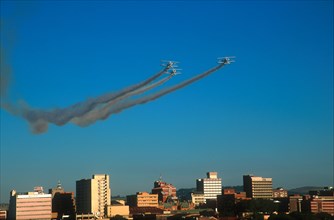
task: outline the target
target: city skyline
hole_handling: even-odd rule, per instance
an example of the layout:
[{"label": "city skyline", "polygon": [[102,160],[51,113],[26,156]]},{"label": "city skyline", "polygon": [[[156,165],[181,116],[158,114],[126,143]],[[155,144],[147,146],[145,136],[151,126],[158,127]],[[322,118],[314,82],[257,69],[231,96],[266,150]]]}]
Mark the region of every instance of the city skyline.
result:
[{"label": "city skyline", "polygon": [[[290,1],[271,1],[260,2],[198,1],[159,1],[155,2],[113,1],[1,1],[1,101],[46,110],[62,108],[136,84],[161,71],[160,60],[170,59],[178,61],[183,73],[174,77],[161,88],[168,88],[216,66],[217,57],[236,56],[236,62],[189,86],[149,103],[132,108],[83,128],[70,124],[59,126],[50,125],[48,132],[40,135],[31,134],[27,121],[7,112],[3,106],[0,111],[0,188],[0,202],[7,202],[10,190],[26,191],[37,185],[51,188],[60,180],[67,191],[75,191],[75,180],[86,178],[95,173],[106,173],[110,175],[110,184],[113,195],[132,194],[136,191],[145,191],[160,175],[179,189],[193,187],[196,179],[204,177],[206,172],[212,170],[217,171],[224,185],[241,185],[244,173],[273,178],[273,186],[289,189],[306,185],[321,186],[333,185],[333,1]],[[10,87],[4,88],[3,73],[10,70]]]},{"label": "city skyline", "polygon": [[[86,181],[90,181],[89,177],[86,177],[81,179],[73,180],[73,186],[68,187],[63,185],[61,180],[59,180],[53,185],[49,186],[39,185],[35,185],[32,187],[28,189],[20,191],[16,189],[11,189],[14,190],[18,193],[23,193],[27,192],[32,189],[39,188],[44,189],[45,194],[49,189],[49,191],[61,185],[61,189],[66,191],[67,192],[74,192],[76,195],[76,186],[77,182]],[[113,188],[112,186],[112,182],[111,180],[109,184],[111,187],[111,198],[120,196],[123,197],[141,192],[151,192],[151,190],[155,188],[155,183],[161,181],[165,182],[165,181],[170,183],[167,184],[171,184],[174,185],[174,184],[167,180],[166,180],[160,175],[158,179],[152,180],[151,181],[151,185],[147,185],[145,189],[136,190],[132,192],[121,194],[113,194],[112,192],[117,189]],[[244,181],[245,176],[251,176],[260,179],[268,179],[272,180],[272,178],[268,177],[262,177],[258,175],[250,174],[245,174],[241,176],[242,180],[239,184],[235,185],[226,185],[222,184],[222,188],[222,189],[228,187],[235,187],[244,186]],[[193,180],[194,184],[193,185],[189,184],[188,187],[177,187],[176,185],[176,190],[183,189],[194,189],[196,193],[199,190],[196,190],[198,179]],[[286,190],[290,190],[293,188],[287,188],[284,186],[276,186],[275,181],[272,181],[272,189],[281,188],[285,189]],[[333,185],[319,186],[312,186],[305,184],[307,185],[299,186],[300,187],[318,187],[322,188],[327,187],[333,187]],[[91,174],[92,178],[94,178],[94,176],[98,176],[102,175],[113,176],[109,174],[105,174],[99,173],[101,174]],[[219,177],[222,179],[222,183],[224,182],[224,177]],[[214,171],[208,171],[207,173],[211,172],[217,173]]]},{"label": "city skyline", "polygon": [[[152,188],[152,193],[144,192],[138,192],[134,195],[126,195],[126,200],[122,198],[116,198],[111,201],[109,174],[92,174],[92,179],[82,179],[76,181],[76,197],[73,192],[66,192],[59,181],[56,188],[49,189],[49,193],[44,193],[43,187],[39,186],[34,187],[34,191],[30,192],[19,193],[14,190],[10,192],[10,200],[8,212],[1,210],[1,216],[7,216],[11,219],[63,218],[65,216],[70,219],[76,219],[95,215],[94,219],[107,219],[104,217],[110,217],[120,215],[127,219],[131,216],[141,215],[149,211],[167,216],[184,215],[189,215],[190,210],[195,214],[202,216],[201,211],[204,207],[207,211],[211,210],[213,216],[232,216],[236,217],[248,212],[248,215],[261,214],[266,211],[265,215],[295,215],[297,212],[300,215],[321,215],[334,216],[334,194],[333,187],[325,187],[321,189],[309,189],[308,194],[304,195],[294,194],[289,195],[287,190],[281,188],[273,189],[272,184],[272,178],[262,177],[251,175],[243,175],[243,190],[239,191],[234,188],[222,188],[221,182],[221,178],[218,178],[218,172],[207,172],[207,178],[201,179],[197,179],[196,183],[197,187],[196,191],[184,190],[178,196],[176,189],[172,184],[162,181],[162,178],[154,182],[154,188]],[[248,207],[252,206],[256,203],[258,208],[250,211]],[[7,205],[2,204],[4,208]]]}]

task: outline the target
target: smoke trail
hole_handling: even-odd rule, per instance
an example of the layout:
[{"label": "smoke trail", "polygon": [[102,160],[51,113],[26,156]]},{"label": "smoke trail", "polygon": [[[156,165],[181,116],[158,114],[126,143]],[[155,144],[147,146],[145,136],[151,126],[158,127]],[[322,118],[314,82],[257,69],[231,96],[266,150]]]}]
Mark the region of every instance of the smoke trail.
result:
[{"label": "smoke trail", "polygon": [[1,41],[0,42],[0,108],[4,109],[14,115],[19,115],[20,111],[13,103],[11,103],[9,98],[10,96],[9,92],[11,84],[13,80],[12,73],[12,68],[10,64],[10,60],[15,41],[16,34],[14,29],[10,27],[16,25],[11,19],[6,20],[6,21],[2,18],[0,18],[0,25],[1,29],[0,34]]},{"label": "smoke trail", "polygon": [[115,99],[117,99],[146,85],[153,81],[168,71],[170,67],[167,67],[162,70],[146,80],[142,82],[124,89],[119,92],[107,94],[96,98],[89,99],[83,102],[81,102],[63,109],[57,109],[50,111],[46,111],[35,109],[29,107],[25,107],[21,109],[21,116],[27,120],[31,126],[33,133],[41,133],[46,131],[48,127],[48,123],[52,123],[60,126],[65,124],[74,118],[79,117],[91,111],[99,105],[107,103]]},{"label": "smoke trail", "polygon": [[0,91],[1,103],[1,107],[4,103],[3,102],[6,97],[7,97],[10,83],[11,79],[11,69],[9,63],[8,65],[7,57],[5,51],[6,51],[1,44],[0,53],[0,61],[1,65],[0,70]]},{"label": "smoke trail", "polygon": [[74,118],[70,121],[82,127],[87,126],[95,122],[100,119],[101,120],[103,120],[107,118],[109,112],[111,107],[120,101],[132,96],[141,94],[165,83],[171,78],[174,76],[172,75],[169,76],[164,78],[150,85],[143,87],[140,88],[132,92],[130,92],[107,103],[102,107],[100,108],[96,108],[82,116]]},{"label": "smoke trail", "polygon": [[194,77],[169,88],[167,88],[161,91],[148,96],[143,97],[139,99],[130,101],[128,102],[121,103],[111,108],[107,115],[105,115],[105,118],[109,117],[112,114],[118,113],[124,110],[125,109],[132,107],[139,104],[144,104],[159,98],[167,94],[182,88],[188,85],[205,77],[216,71],[225,65],[225,63],[223,63],[205,72]]},{"label": "smoke trail", "polygon": [[0,19],[0,25],[1,29],[0,36],[1,39],[0,44],[0,93],[0,103],[1,107],[6,106],[5,99],[7,99],[10,84],[11,80],[11,71],[12,73],[11,67],[9,63],[9,58],[13,45],[14,35],[12,31],[11,32],[8,26],[8,22],[4,23],[6,22],[1,18]]}]

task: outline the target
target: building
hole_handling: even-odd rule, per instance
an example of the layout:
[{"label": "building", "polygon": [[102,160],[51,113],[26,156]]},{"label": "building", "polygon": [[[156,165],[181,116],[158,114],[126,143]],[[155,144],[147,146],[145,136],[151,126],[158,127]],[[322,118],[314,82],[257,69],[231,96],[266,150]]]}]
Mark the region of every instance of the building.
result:
[{"label": "building", "polygon": [[92,176],[92,179],[84,179],[76,181],[76,205],[78,214],[93,214],[99,218],[107,216],[107,206],[111,204],[111,197],[110,186],[109,175],[105,174],[97,174]]},{"label": "building", "polygon": [[196,206],[198,206],[205,203],[205,198],[203,193],[195,192],[193,193],[191,193],[191,199],[192,203]]},{"label": "building", "polygon": [[235,189],[231,188],[225,188],[222,190],[222,194],[225,195],[232,194],[233,196],[236,192],[235,191]]},{"label": "building", "polygon": [[149,215],[155,215],[154,219],[158,219],[156,217],[156,215],[162,215],[164,214],[164,210],[160,209],[156,207],[130,207],[130,215],[132,215],[134,220],[140,216],[143,217]]},{"label": "building", "polygon": [[7,211],[5,210],[1,210],[0,208],[0,219],[3,220],[7,219]]},{"label": "building", "polygon": [[59,219],[65,216],[66,216],[67,219],[75,219],[76,209],[74,196],[74,192],[61,192],[63,193],[57,192],[52,199],[52,212],[58,213],[57,214],[57,218]]},{"label": "building", "polygon": [[243,178],[243,183],[244,191],[246,192],[246,196],[249,198],[260,199],[272,199],[273,195],[272,182],[272,178],[268,178],[258,177],[251,175],[244,175]]},{"label": "building", "polygon": [[60,181],[59,182],[58,180],[57,187],[50,189],[49,190],[49,194],[53,195],[52,196],[53,198],[56,193],[63,193],[64,191],[64,190],[61,185]]},{"label": "building", "polygon": [[0,219],[7,219],[8,210],[9,208],[9,204],[5,203],[0,203]]},{"label": "building", "polygon": [[62,187],[60,182],[58,182],[57,187],[50,189],[49,190],[49,194],[53,195],[52,196],[52,210],[53,216],[57,216],[54,218],[61,219],[65,217],[68,219],[75,219],[75,215],[76,211],[75,205],[74,192],[65,192],[63,188]]},{"label": "building", "polygon": [[304,198],[300,195],[290,195],[289,198],[289,212],[301,212],[301,203],[303,199]]},{"label": "building", "polygon": [[154,182],[154,187],[152,190],[152,194],[157,194],[159,202],[164,203],[168,200],[167,199],[177,200],[176,191],[176,187],[171,184],[165,182],[163,182],[161,176],[159,180]]},{"label": "building", "polygon": [[117,215],[121,216],[125,218],[129,218],[130,210],[128,205],[125,205],[125,201],[121,200],[123,201],[116,200],[118,201],[113,201],[112,204],[107,206],[107,217],[113,217]]},{"label": "building", "polygon": [[334,188],[332,187],[324,187],[323,189],[319,190],[313,190],[309,191],[309,195],[312,196],[334,196]]},{"label": "building", "polygon": [[334,216],[334,196],[313,196],[311,197],[304,197],[302,201],[302,212],[308,212],[317,213],[324,212]]},{"label": "building", "polygon": [[236,204],[236,202],[235,193],[225,193],[221,195],[218,195],[217,198],[217,209],[221,217],[222,216],[227,217],[227,216],[232,217],[230,216],[235,216]]},{"label": "building", "polygon": [[220,178],[218,178],[217,172],[208,172],[207,174],[207,178],[199,179],[197,179],[196,183],[197,191],[202,193],[204,194],[205,202],[207,202],[207,200],[215,200],[217,199],[217,195],[221,195],[222,193],[222,179]]},{"label": "building", "polygon": [[51,194],[43,194],[43,187],[35,187],[34,192],[18,193],[13,189],[10,193],[10,203],[9,208],[8,219],[15,219],[19,220],[28,219],[51,219],[52,215],[52,198]]},{"label": "building", "polygon": [[137,192],[136,195],[131,195],[127,196],[127,204],[131,207],[159,207],[158,194],[150,194],[146,192]]},{"label": "building", "polygon": [[277,189],[273,189],[273,198],[286,198],[288,197],[288,193],[287,190],[282,189],[284,188],[275,188]]},{"label": "building", "polygon": [[236,200],[246,200],[247,199],[246,192],[238,192],[234,194],[236,195],[235,196]]}]

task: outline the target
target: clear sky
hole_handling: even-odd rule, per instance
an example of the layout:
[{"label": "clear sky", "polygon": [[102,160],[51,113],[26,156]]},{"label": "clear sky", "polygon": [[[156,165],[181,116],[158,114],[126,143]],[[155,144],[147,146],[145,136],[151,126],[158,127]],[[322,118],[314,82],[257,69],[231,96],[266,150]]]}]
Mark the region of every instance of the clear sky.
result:
[{"label": "clear sky", "polygon": [[7,101],[13,103],[24,102],[35,108],[50,110],[54,108],[63,108],[84,100],[124,88],[142,81],[161,70],[160,59],[171,59],[181,61],[182,74],[174,77],[162,87],[171,86],[215,66],[217,57],[231,55],[236,56],[236,62],[189,86],[149,103],[131,108],[84,128],[71,124],[60,126],[51,125],[47,133],[37,135],[30,133],[28,122],[1,109],[1,202],[8,202],[10,189],[15,189],[20,192],[30,191],[34,186],[41,185],[46,189],[56,186],[59,179],[66,191],[75,191],[75,181],[84,178],[90,178],[92,174],[105,173],[110,175],[112,195],[122,195],[151,190],[154,181],[162,174],[163,179],[179,188],[194,187],[196,179],[204,177],[207,171],[217,171],[223,179],[223,185],[242,185],[242,174],[251,174],[273,178],[274,187],[326,186],[333,185],[333,1],[202,1],[1,1],[1,39],[2,65],[8,65],[12,71],[11,80]]}]

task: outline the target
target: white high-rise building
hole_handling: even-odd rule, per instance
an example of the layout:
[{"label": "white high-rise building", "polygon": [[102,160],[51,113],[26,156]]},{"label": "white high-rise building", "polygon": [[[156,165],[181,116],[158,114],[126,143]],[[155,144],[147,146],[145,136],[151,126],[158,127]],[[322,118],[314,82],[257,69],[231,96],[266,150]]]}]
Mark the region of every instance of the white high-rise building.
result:
[{"label": "white high-rise building", "polygon": [[209,199],[217,199],[217,195],[221,195],[222,193],[222,179],[220,178],[218,178],[217,172],[208,172],[207,174],[207,178],[199,179],[198,178],[196,182],[197,190],[198,192],[202,192],[204,195],[205,201]]},{"label": "white high-rise building", "polygon": [[92,179],[84,179],[76,181],[76,194],[77,214],[92,214],[99,218],[106,216],[107,212],[107,206],[111,204],[111,199],[110,186],[109,175],[103,174],[97,174],[92,176]]}]

